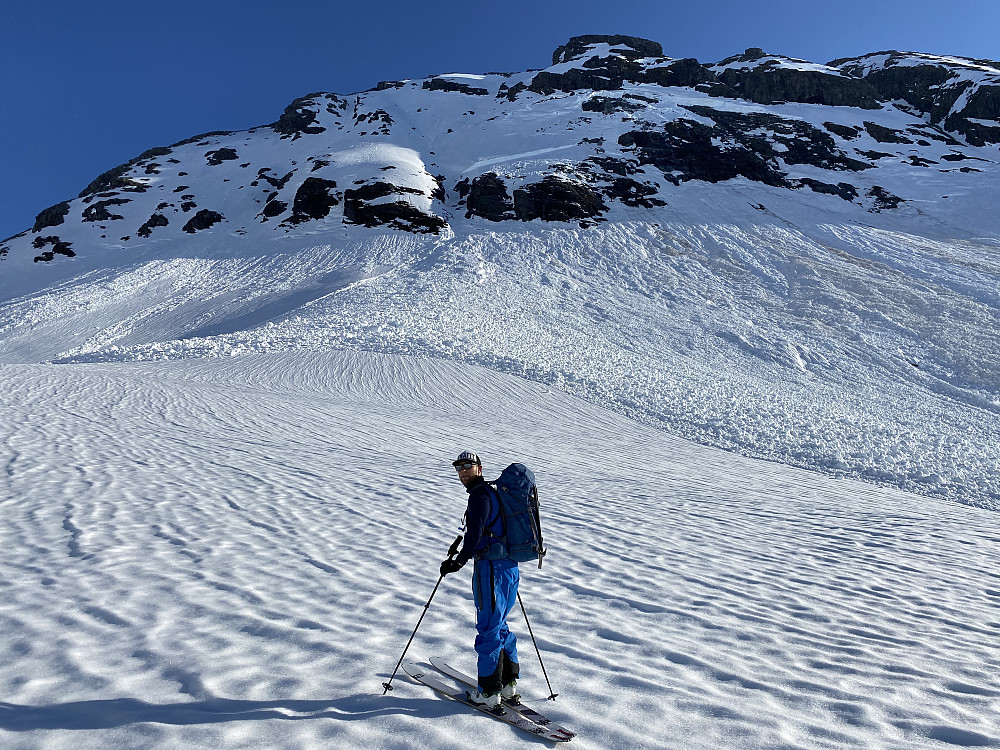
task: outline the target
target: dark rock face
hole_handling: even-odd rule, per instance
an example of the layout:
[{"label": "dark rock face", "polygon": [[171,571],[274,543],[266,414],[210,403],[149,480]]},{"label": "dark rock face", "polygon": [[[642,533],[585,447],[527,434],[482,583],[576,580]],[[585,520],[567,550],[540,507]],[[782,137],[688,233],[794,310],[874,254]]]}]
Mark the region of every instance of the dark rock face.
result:
[{"label": "dark rock face", "polygon": [[[967,104],[961,112],[950,115],[944,122],[945,129],[962,134],[971,145],[982,146],[1000,142],[1000,85],[996,86],[983,85],[970,95]],[[987,120],[996,122],[996,125],[989,125],[972,120]]]},{"label": "dark rock face", "polygon": [[41,249],[48,245],[53,245],[51,250],[43,252],[38,256],[34,257],[33,262],[50,262],[57,253],[68,257],[75,257],[76,253],[71,248],[72,243],[63,241],[57,236],[47,236],[45,237],[36,237],[32,243],[32,247],[36,249]]},{"label": "dark rock face", "polygon": [[114,190],[127,190],[133,192],[144,192],[147,188],[140,183],[124,176],[134,167],[141,162],[171,154],[173,147],[155,147],[144,152],[137,157],[98,176],[77,196],[83,198],[97,193]]},{"label": "dark rock face", "polygon": [[422,88],[427,90],[436,91],[447,91],[479,96],[489,95],[489,91],[486,88],[474,87],[469,84],[454,81],[450,79],[440,78],[432,78],[423,82]]},{"label": "dark rock face", "polygon": [[[875,109],[880,107],[878,94],[870,84],[858,78],[809,70],[798,70],[781,66],[778,60],[770,60],[759,65],[745,68],[728,68],[719,72],[719,80],[734,89],[740,97],[762,104],[794,102]],[[744,55],[721,62],[720,66],[733,62],[755,61],[764,56],[758,47],[747,51]]]},{"label": "dark rock face", "polygon": [[[835,60],[829,64],[851,74],[865,79],[883,98],[891,100],[904,100],[921,111],[930,114],[933,122],[941,122],[955,104],[961,92],[943,86],[954,74],[945,67],[931,64],[891,66],[869,72],[862,63],[850,60]],[[890,63],[893,55],[900,60],[903,56],[901,52],[890,53]]]},{"label": "dark rock face", "polygon": [[623,177],[614,180],[609,188],[603,191],[604,195],[612,199],[617,200],[628,206],[635,207],[652,208],[666,206],[666,202],[658,198],[649,197],[658,193],[657,187],[628,178]]},{"label": "dark rock face", "polygon": [[878,142],[886,143],[913,144],[911,140],[891,129],[866,120],[863,124],[868,134]]},{"label": "dark rock face", "polygon": [[279,120],[269,126],[284,137],[289,137],[295,140],[303,135],[318,134],[325,132],[326,128],[318,124],[318,112],[321,105],[317,100],[322,99],[328,100],[326,107],[327,112],[333,113],[346,108],[347,104],[334,94],[315,93],[297,99],[287,106]]},{"label": "dark rock face", "polygon": [[[972,145],[981,146],[1000,142],[1000,65],[990,61],[969,61],[979,66],[970,77],[970,67],[959,63],[948,63],[917,54],[889,51],[863,57],[836,60],[828,64],[863,79],[885,100],[904,100],[921,112],[929,115],[932,123],[942,125],[946,130],[962,134]],[[976,85],[972,80],[985,74],[991,78]],[[954,110],[963,95],[967,99],[961,111]],[[886,58],[874,67],[870,65],[873,57]],[[983,120],[997,122],[996,126],[974,121]],[[996,70],[992,75],[983,71],[984,67]]]},{"label": "dark rock face", "polygon": [[600,194],[588,186],[551,175],[538,182],[516,190],[513,195],[514,209],[517,218],[523,221],[529,221],[537,218],[546,221],[571,221],[591,218],[607,210]]},{"label": "dark rock face", "polygon": [[279,216],[287,210],[288,204],[283,201],[277,200],[277,193],[272,193],[269,197],[262,212],[263,217],[262,221],[267,221],[268,218],[273,218]]},{"label": "dark rock face", "polygon": [[[801,120],[789,119],[764,113],[742,114],[716,110],[706,107],[689,107],[690,111],[715,120],[718,126],[738,142],[768,159],[780,158],[787,164],[806,164],[826,169],[856,171],[871,168],[869,164],[852,158],[839,150],[833,138],[821,130]],[[759,133],[764,130],[770,137]]]},{"label": "dark rock face", "polygon": [[826,129],[846,140],[854,140],[860,136],[860,129],[854,127],[846,126],[830,122],[826,122],[822,124]]},{"label": "dark rock face", "polygon": [[312,177],[308,177],[297,190],[293,202],[293,215],[288,219],[289,223],[296,224],[324,218],[328,215],[332,207],[339,204],[339,198],[332,192],[337,186],[335,181]]},{"label": "dark rock face", "polygon": [[61,202],[44,210],[37,215],[33,226],[32,231],[36,233],[47,227],[57,226],[63,223],[66,215],[69,213],[70,207],[69,202]]},{"label": "dark rock face", "polygon": [[873,200],[873,205],[869,210],[874,213],[879,213],[884,210],[891,210],[897,208],[899,204],[904,200],[890,193],[880,186],[875,186],[866,191],[866,195]]},{"label": "dark rock face", "polygon": [[607,115],[610,115],[620,111],[633,112],[643,109],[645,105],[619,97],[594,96],[583,102],[581,106],[584,111],[597,112]]},{"label": "dark rock face", "polygon": [[713,120],[714,126],[684,119],[666,123],[661,131],[647,130],[626,133],[618,141],[623,148],[634,149],[640,164],[650,164],[660,169],[668,180],[677,185],[688,180],[719,182],[740,176],[772,186],[795,187],[779,164],[807,164],[826,169],[853,171],[870,168],[869,164],[849,157],[838,149],[832,136],[803,121],[783,118],[765,113],[739,113],[722,111],[702,106],[686,107],[694,113]]},{"label": "dark rock face", "polygon": [[391,132],[390,128],[393,123],[393,119],[389,113],[382,109],[377,109],[372,112],[367,112],[362,110],[360,96],[355,101],[353,116],[355,126],[368,125],[375,126],[371,131],[362,131],[360,135],[373,134],[378,134],[389,135]]},{"label": "dark rock face", "polygon": [[585,53],[589,46],[597,44],[607,44],[623,48],[615,51],[630,59],[636,59],[644,57],[663,57],[663,51],[660,43],[632,36],[616,35],[584,35],[571,38],[568,43],[557,48],[553,54],[552,59],[553,65],[574,59]]},{"label": "dark rock face", "polygon": [[219,166],[223,161],[236,160],[238,159],[237,152],[231,148],[220,148],[220,149],[208,152],[205,154],[208,166]]},{"label": "dark rock face", "polygon": [[371,202],[388,196],[410,194],[424,195],[421,191],[382,182],[374,182],[355,189],[344,190],[344,221],[371,227],[385,225],[392,228],[421,233],[438,233],[447,225],[444,219],[432,214],[426,214],[407,201],[372,203]]},{"label": "dark rock face", "polygon": [[490,172],[479,176],[474,179],[468,189],[467,209],[466,218],[477,216],[496,222],[511,219],[515,217],[513,202],[505,184],[496,173]]},{"label": "dark rock face", "polygon": [[[283,189],[284,187],[294,174],[294,169],[280,178],[276,178],[272,177],[267,174],[272,169],[264,167],[260,169],[258,173],[258,179],[266,181],[277,190]],[[251,185],[257,185],[256,180],[253,184]]]},{"label": "dark rock face", "polygon": [[661,170],[666,178],[676,185],[689,180],[700,180],[715,183],[741,176],[770,185],[790,187],[783,175],[775,166],[747,147],[729,140],[731,147],[723,149],[713,144],[713,138],[724,135],[720,129],[690,120],[683,119],[667,123],[662,131],[633,131],[622,135],[618,140],[623,149],[634,149],[640,164],[649,164]]},{"label": "dark rock face", "polygon": [[[600,91],[621,90],[625,82],[652,83],[664,86],[681,86],[696,87],[713,95],[736,96],[730,87],[723,85],[716,74],[693,58],[672,61],[664,58],[660,44],[634,37],[618,36],[584,36],[574,38],[554,52],[553,58],[556,64],[583,58],[579,65],[560,73],[540,71],[527,86],[519,83],[508,89],[505,83],[497,94],[513,101],[521,91],[528,90],[545,95],[550,95],[558,91],[569,92],[585,89]],[[591,45],[602,43],[613,45],[606,57],[586,57]]]},{"label": "dark rock face", "polygon": [[592,58],[585,61],[582,68],[573,68],[561,74],[544,71],[538,73],[527,87],[530,91],[549,96],[557,91],[571,92],[582,89],[599,90],[620,90],[625,81],[635,81],[642,78],[643,70],[641,64],[613,55],[603,59]]},{"label": "dark rock face", "polygon": [[848,183],[841,182],[836,185],[826,183],[808,178],[804,178],[798,181],[803,185],[808,187],[817,193],[836,195],[849,202],[853,202],[858,196],[858,191],[856,187]]},{"label": "dark rock face", "polygon": [[209,138],[232,135],[232,131],[212,131],[190,137],[176,143],[172,144],[171,149],[190,144],[199,142]]},{"label": "dark rock face", "polygon": [[663,66],[647,68],[644,77],[646,82],[667,86],[695,87],[701,84],[719,84],[719,79],[716,74],[693,58],[686,58],[671,62]]},{"label": "dark rock face", "polygon": [[189,220],[182,228],[183,232],[194,234],[195,232],[210,228],[211,226],[224,220],[224,218],[220,213],[212,211],[206,209],[202,209]]},{"label": "dark rock face", "polygon": [[169,223],[166,217],[160,214],[153,214],[137,231],[137,235],[145,238],[150,236],[153,228],[158,227],[167,226]]}]

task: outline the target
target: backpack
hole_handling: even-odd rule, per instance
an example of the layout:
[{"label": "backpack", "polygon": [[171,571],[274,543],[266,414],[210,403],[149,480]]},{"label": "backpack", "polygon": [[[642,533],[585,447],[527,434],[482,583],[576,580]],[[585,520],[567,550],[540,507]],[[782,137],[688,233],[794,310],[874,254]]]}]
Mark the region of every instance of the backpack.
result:
[{"label": "backpack", "polygon": [[490,545],[484,557],[488,559],[510,559],[520,563],[538,559],[539,569],[546,551],[543,544],[540,524],[538,496],[533,472],[521,463],[513,463],[504,470],[496,481],[489,483],[498,499],[503,528],[503,537],[491,535],[496,541]]}]

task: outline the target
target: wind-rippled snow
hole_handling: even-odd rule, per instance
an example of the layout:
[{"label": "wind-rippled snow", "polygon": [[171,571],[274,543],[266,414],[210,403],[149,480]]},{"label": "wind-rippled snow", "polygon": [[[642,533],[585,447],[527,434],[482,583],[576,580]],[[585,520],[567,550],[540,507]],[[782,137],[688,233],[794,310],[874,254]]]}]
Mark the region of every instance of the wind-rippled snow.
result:
[{"label": "wind-rippled snow", "polygon": [[[0,513],[0,635],[7,654],[0,664],[0,744],[5,748],[441,748],[498,747],[531,740],[399,677],[388,697],[381,690],[427,599],[466,502],[449,461],[463,447],[480,450],[492,475],[512,459],[526,461],[538,474],[550,554],[542,571],[523,565],[522,595],[559,700],[543,706],[546,688],[519,612],[510,620],[521,641],[524,696],[579,733],[572,745],[584,748],[927,748],[1000,745],[997,534],[988,511],[751,459],[689,443],[543,385],[458,362],[390,355],[300,352],[242,357],[117,364],[0,365]],[[438,655],[474,672],[472,601],[466,569],[444,581],[409,652],[418,661]]]},{"label": "wind-rippled snow", "polygon": [[997,509],[1000,505],[1000,300],[995,289],[1000,270],[996,245],[986,241],[927,238],[896,230],[837,223],[817,226],[811,235],[778,223],[700,225],[632,222],[600,228],[479,232],[433,239],[391,235],[269,254],[200,253],[84,275],[74,282],[8,304],[0,315],[0,356],[7,361],[103,361],[214,356],[288,350],[358,350],[421,355],[473,363],[542,382],[689,439],[759,457]]}]

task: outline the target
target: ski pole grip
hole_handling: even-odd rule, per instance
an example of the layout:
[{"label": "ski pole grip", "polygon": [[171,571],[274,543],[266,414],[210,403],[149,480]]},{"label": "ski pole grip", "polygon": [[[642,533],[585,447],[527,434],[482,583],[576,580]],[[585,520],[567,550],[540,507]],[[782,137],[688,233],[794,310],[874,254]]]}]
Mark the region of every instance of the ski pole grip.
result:
[{"label": "ski pole grip", "polygon": [[448,556],[450,558],[457,554],[459,550],[459,545],[461,544],[463,537],[462,535],[458,535],[453,543],[449,549]]}]

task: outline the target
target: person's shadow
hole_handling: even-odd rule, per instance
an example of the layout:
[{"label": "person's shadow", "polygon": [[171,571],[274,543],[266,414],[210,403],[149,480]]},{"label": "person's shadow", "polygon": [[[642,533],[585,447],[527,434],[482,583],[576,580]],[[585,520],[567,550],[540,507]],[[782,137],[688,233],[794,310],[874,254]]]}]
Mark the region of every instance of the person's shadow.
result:
[{"label": "person's shadow", "polygon": [[443,701],[432,697],[407,699],[371,694],[363,694],[330,700],[291,700],[257,701],[216,698],[166,704],[154,704],[131,698],[80,701],[40,706],[22,705],[0,702],[0,729],[9,731],[110,729],[145,722],[175,725],[207,724],[236,721],[333,719],[343,721],[363,720],[390,714],[405,714],[419,716],[439,716],[454,710]]}]

